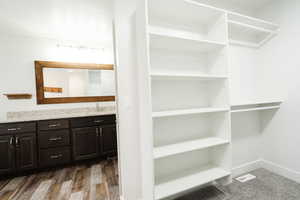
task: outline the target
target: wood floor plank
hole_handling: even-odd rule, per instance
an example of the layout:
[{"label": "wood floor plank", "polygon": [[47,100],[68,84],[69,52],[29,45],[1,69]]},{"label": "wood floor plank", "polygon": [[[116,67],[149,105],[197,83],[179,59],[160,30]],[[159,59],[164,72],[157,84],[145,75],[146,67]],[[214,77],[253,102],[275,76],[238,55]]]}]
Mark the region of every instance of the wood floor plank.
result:
[{"label": "wood floor plank", "polygon": [[73,193],[72,192],[70,199],[68,200],[83,200],[83,192],[81,191]]},{"label": "wood floor plank", "polygon": [[23,184],[19,191],[18,192],[14,197],[12,200],[16,200],[20,199],[21,200],[22,198],[25,199],[26,195],[26,191],[28,191],[28,187],[29,189],[31,185],[32,186],[33,181],[37,179],[35,179],[36,177],[36,175],[31,175],[27,177],[26,178],[26,179]]},{"label": "wood floor plank", "polygon": [[2,180],[0,183],[0,200],[119,200],[119,191],[117,169],[116,170],[117,161],[113,160],[103,161],[93,164],[91,163],[69,167],[57,170],[53,170],[24,177],[17,177],[12,179]]},{"label": "wood floor plank", "polygon": [[83,184],[82,193],[83,191],[83,199],[88,200],[90,195],[90,190],[91,174],[91,167],[90,165],[86,165],[86,169],[84,170],[83,177],[84,177]]},{"label": "wood floor plank", "polygon": [[12,196],[14,192],[12,191],[2,191],[0,194],[0,199],[3,200],[9,200],[11,196]]},{"label": "wood floor plank", "polygon": [[38,200],[45,199],[46,196],[50,187],[53,182],[53,180],[48,180],[41,182],[37,189],[35,191],[30,199],[31,200]]},{"label": "wood floor plank", "polygon": [[95,187],[96,191],[95,194],[95,198],[91,200],[109,200],[108,194],[107,191],[105,184],[106,183],[100,183],[102,184],[97,184]]},{"label": "wood floor plank", "polygon": [[25,193],[22,193],[18,199],[19,200],[29,200],[42,181],[48,180],[49,177],[51,177],[51,173],[53,172],[45,172],[41,173],[37,173],[24,192]]},{"label": "wood floor plank", "polygon": [[53,183],[49,189],[49,190],[46,197],[45,196],[45,200],[56,200],[59,194],[62,183],[65,177],[66,169],[66,168],[62,169],[61,169],[54,172],[54,176],[52,177]]},{"label": "wood floor plank", "polygon": [[7,184],[6,185],[2,190],[3,191],[9,191],[17,189],[18,186],[24,181],[25,177],[17,177],[15,178],[14,178]]},{"label": "wood floor plank", "polygon": [[10,180],[8,179],[4,179],[6,180],[2,180],[0,183],[0,193],[2,191],[2,187],[3,188],[8,184]]},{"label": "wood floor plank", "polygon": [[59,194],[57,198],[57,200],[68,200],[71,194],[72,188],[72,180],[71,180],[64,182],[61,187]]},{"label": "wood floor plank", "polygon": [[72,193],[75,193],[82,190],[84,181],[84,173],[85,167],[81,166],[79,168],[78,166],[75,176],[75,180],[74,178],[73,184]]},{"label": "wood floor plank", "polygon": [[22,187],[26,179],[26,177],[17,177],[9,181],[1,191],[0,194],[0,199],[4,199],[6,198],[10,199],[14,199],[17,195],[19,191]]}]

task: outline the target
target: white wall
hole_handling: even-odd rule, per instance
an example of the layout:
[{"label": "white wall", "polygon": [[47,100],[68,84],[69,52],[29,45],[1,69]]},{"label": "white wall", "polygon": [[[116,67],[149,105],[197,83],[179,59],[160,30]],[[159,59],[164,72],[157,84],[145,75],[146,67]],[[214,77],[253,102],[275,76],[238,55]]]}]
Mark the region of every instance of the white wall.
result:
[{"label": "white wall", "polygon": [[[57,47],[57,44],[61,44],[61,41],[50,39],[12,35],[0,34],[0,114],[0,120],[5,120],[7,112],[18,111],[38,110],[43,109],[72,108],[70,107],[88,107],[95,106],[95,103],[64,104],[50,105],[36,105],[36,95],[34,61],[39,60],[61,61],[76,62],[103,63],[114,63],[112,46],[106,47],[105,50],[94,50],[95,52],[80,50],[82,54],[78,53],[79,50]],[[1,94],[6,93],[19,93],[21,92],[34,94],[32,100],[9,100]],[[113,104],[111,103],[101,103],[104,104]],[[72,43],[69,40],[68,43]]]},{"label": "white wall", "polygon": [[300,111],[300,95],[299,91],[300,85],[300,61],[299,57],[300,47],[300,4],[299,0],[276,0],[267,8],[261,14],[261,16],[272,20],[280,25],[281,29],[279,35],[261,49],[260,62],[261,60],[261,79],[265,79],[266,83],[264,90],[273,95],[282,95],[285,101],[280,109],[276,114],[272,113],[266,113],[263,117],[264,121],[263,126],[264,129],[263,134],[264,141],[263,158],[268,161],[273,163],[278,172],[288,176],[300,182],[300,158],[299,160],[300,150],[299,146],[300,140],[300,123],[298,122]]}]

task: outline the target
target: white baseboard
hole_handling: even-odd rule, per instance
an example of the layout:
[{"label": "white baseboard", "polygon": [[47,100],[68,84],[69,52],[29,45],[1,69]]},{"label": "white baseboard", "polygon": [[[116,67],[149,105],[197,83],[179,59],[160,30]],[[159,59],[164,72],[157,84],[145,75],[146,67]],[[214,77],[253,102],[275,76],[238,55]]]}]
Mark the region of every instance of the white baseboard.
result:
[{"label": "white baseboard", "polygon": [[262,160],[262,167],[272,172],[287,178],[297,182],[300,183],[300,172],[284,167],[270,161],[264,160]]},{"label": "white baseboard", "polygon": [[233,168],[232,171],[232,177],[234,178],[241,175],[257,169],[262,168],[269,170],[269,171],[287,178],[297,182],[300,183],[300,172],[290,169],[269,161],[262,159],[260,159],[255,161],[247,163],[244,164]]},{"label": "white baseboard", "polygon": [[258,159],[258,160],[250,162],[244,164],[233,168],[232,171],[232,177],[234,178],[241,175],[249,172],[263,167],[262,162],[264,161],[260,159]]},{"label": "white baseboard", "polygon": [[120,196],[120,200],[125,200],[123,196]]}]

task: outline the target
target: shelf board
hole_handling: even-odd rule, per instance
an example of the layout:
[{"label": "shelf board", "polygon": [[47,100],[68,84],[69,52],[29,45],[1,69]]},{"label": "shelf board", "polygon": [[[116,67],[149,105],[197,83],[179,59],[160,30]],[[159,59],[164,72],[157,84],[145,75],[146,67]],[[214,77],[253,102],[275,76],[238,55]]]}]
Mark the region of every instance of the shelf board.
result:
[{"label": "shelf board", "polygon": [[154,150],[154,158],[157,159],[169,156],[187,152],[203,149],[217,146],[227,144],[229,144],[229,141],[221,138],[213,137],[209,137],[211,138],[207,138],[189,141],[184,142],[180,143],[157,147]]},{"label": "shelf board", "polygon": [[205,108],[187,109],[174,110],[168,111],[163,111],[153,112],[152,115],[153,118],[167,117],[174,116],[188,115],[197,114],[207,113],[220,112],[224,112],[229,111],[229,108],[225,107],[221,108]]},{"label": "shelf board", "polygon": [[202,39],[199,38],[199,37],[181,34],[176,30],[162,28],[162,27],[153,26],[149,26],[148,31],[150,35],[150,47],[156,49],[154,48],[159,49],[170,48],[171,50],[178,49],[182,51],[191,51],[208,52],[217,50],[226,46],[226,42],[220,42]]},{"label": "shelf board", "polygon": [[238,26],[247,30],[248,29],[253,30],[251,31],[258,32],[272,34],[276,34],[277,32],[275,31],[260,27],[259,27],[252,25],[247,24],[236,21],[230,20],[228,20],[228,23],[231,24]]},{"label": "shelf board", "polygon": [[261,46],[257,43],[249,42],[237,40],[230,39],[229,42],[229,44],[241,46],[244,46],[252,48],[258,48]]},{"label": "shelf board", "polygon": [[184,170],[186,171],[182,174],[176,174],[175,177],[169,177],[165,180],[155,186],[155,199],[162,199],[179,193],[196,187],[225,177],[230,175],[230,172],[228,172],[220,168],[211,166],[206,166],[200,169]]},{"label": "shelf board", "polygon": [[231,113],[247,112],[254,111],[269,110],[278,109],[281,107],[279,106],[267,106],[263,107],[258,107],[252,108],[242,109],[232,110]]},{"label": "shelf board", "polygon": [[244,15],[239,13],[228,11],[227,10],[229,20],[237,21],[244,24],[252,25],[257,27],[261,27],[267,29],[273,30],[274,31],[278,31],[279,29],[279,25],[268,21],[252,17]]},{"label": "shelf board", "polygon": [[216,75],[200,74],[196,74],[178,73],[151,73],[151,77],[154,79],[177,79],[175,80],[182,79],[190,79],[207,80],[215,80],[226,79],[229,77],[221,75]]},{"label": "shelf board", "polygon": [[266,101],[254,101],[250,102],[238,103],[234,103],[230,106],[241,106],[256,105],[271,104],[280,104],[284,101],[280,100],[270,100]]},{"label": "shelf board", "polygon": [[262,46],[262,45],[273,37],[277,34],[277,31],[275,31],[261,27],[256,26],[243,23],[236,21],[230,20],[228,21],[229,25],[229,30],[230,44],[232,44],[251,47],[254,48]]}]

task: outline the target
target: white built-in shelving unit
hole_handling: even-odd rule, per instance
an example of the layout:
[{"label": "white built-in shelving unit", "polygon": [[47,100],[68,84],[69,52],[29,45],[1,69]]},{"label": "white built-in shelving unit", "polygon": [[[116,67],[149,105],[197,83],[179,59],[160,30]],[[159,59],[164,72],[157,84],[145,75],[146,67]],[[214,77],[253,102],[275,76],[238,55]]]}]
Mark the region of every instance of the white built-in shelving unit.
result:
[{"label": "white built-in shelving unit", "polygon": [[219,181],[226,183],[231,182],[232,155],[231,134],[231,112],[241,112],[250,110],[269,109],[279,106],[280,102],[257,102],[238,105],[231,105],[229,99],[229,44],[236,44],[251,47],[259,47],[276,34],[279,29],[278,25],[188,0],[145,0],[144,10],[145,18],[138,14],[137,19],[139,28],[138,33],[145,33],[138,36],[138,48],[143,46],[144,50],[138,49],[138,59],[143,71],[147,73],[146,90],[149,84],[149,101],[147,105],[151,105],[152,111],[145,119],[151,118],[151,134],[153,141],[151,148],[153,152],[153,183],[154,199],[163,199],[208,183]]},{"label": "white built-in shelving unit", "polygon": [[148,5],[149,20],[148,24],[150,64],[150,74],[151,80],[153,132],[154,144],[153,150],[155,185],[155,199],[161,199],[222,178],[230,181],[230,162],[231,158],[230,133],[230,113],[227,52],[228,43],[227,30],[227,18],[225,12],[203,5],[189,1],[177,0],[149,0]]}]

